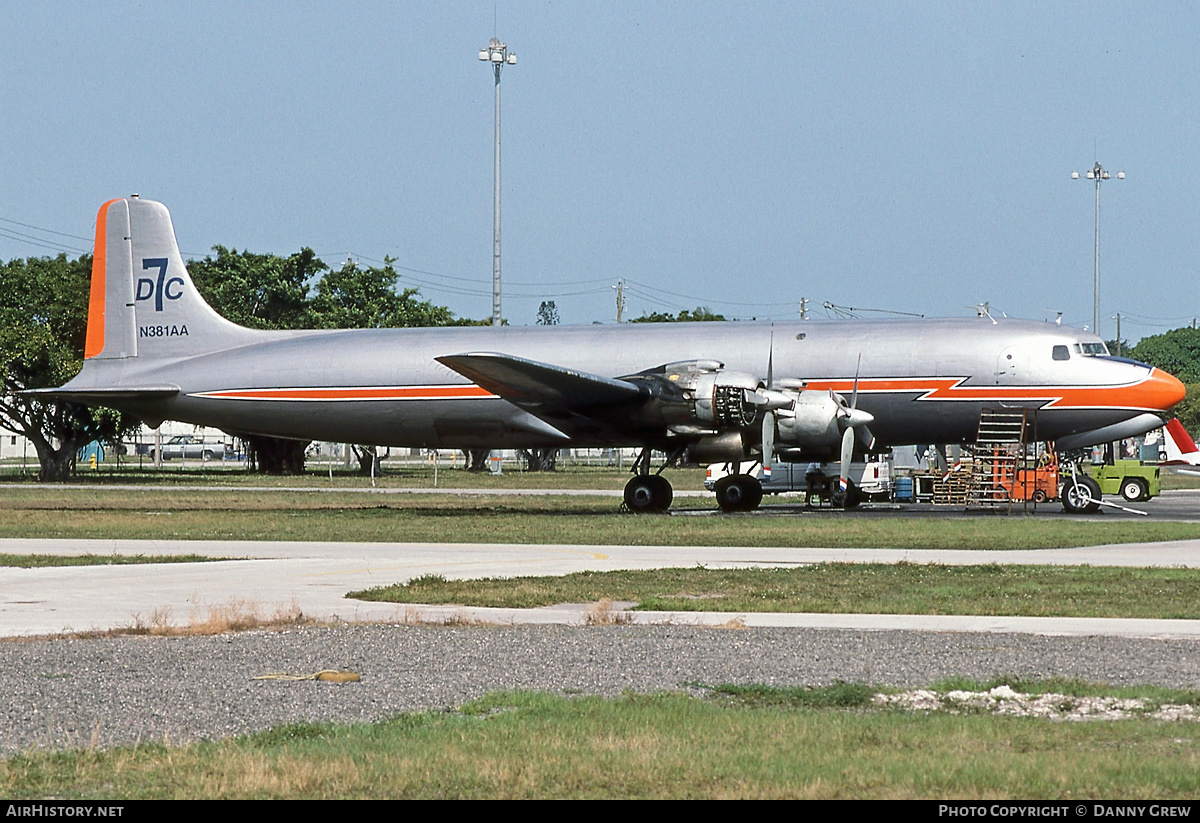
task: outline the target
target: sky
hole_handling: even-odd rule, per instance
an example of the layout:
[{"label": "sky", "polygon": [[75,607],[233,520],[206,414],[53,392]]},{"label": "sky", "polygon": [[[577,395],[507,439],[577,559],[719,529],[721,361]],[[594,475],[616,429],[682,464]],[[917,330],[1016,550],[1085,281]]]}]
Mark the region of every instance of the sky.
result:
[{"label": "sky", "polygon": [[1100,188],[1100,334],[1133,340],[1191,323],[1200,312],[1195,232],[1200,214],[1200,164],[1191,164],[1200,131],[1200,3],[1082,2],[561,2],[113,2],[0,4],[0,259],[90,251],[97,209],[107,199],[135,192],[169,206],[184,257],[203,257],[216,245],[285,255],[310,246],[327,262],[396,260],[405,286],[467,318],[491,314],[494,81],[477,52],[495,35],[518,57],[502,74],[503,315],[513,325],[534,324],[540,301],[553,300],[564,323],[615,322],[617,279],[625,282],[626,317],[705,306],[732,319],[796,320],[803,297],[813,318],[830,316],[824,305],[961,317],[986,300],[994,314],[1091,326],[1096,186],[1070,177],[1099,162],[1115,176]]}]

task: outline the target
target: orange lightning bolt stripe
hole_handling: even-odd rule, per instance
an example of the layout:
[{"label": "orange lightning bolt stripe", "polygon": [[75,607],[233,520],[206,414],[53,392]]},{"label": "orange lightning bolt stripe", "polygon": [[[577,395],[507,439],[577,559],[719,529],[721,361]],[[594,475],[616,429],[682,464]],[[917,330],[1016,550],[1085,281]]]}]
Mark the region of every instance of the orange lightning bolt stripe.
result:
[{"label": "orange lightning bolt stripe", "polygon": [[[1174,377],[1157,369],[1151,369],[1144,378],[1120,385],[1008,387],[1004,386],[967,386],[962,384],[969,378],[862,378],[857,381],[859,393],[878,394],[911,393],[919,394],[915,401],[975,401],[994,402],[1041,401],[1041,408],[1072,409],[1095,409],[1116,408],[1155,411],[1169,408],[1183,398],[1183,385]],[[810,380],[805,387],[810,390],[830,390],[843,394],[852,393],[855,383],[854,379]]]}]

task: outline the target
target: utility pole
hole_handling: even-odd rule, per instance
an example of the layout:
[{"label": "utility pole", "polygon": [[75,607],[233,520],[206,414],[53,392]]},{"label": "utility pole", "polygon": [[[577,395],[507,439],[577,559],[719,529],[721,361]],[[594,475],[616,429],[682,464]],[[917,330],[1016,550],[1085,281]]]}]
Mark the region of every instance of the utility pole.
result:
[{"label": "utility pole", "polygon": [[622,323],[624,307],[625,306],[624,289],[623,279],[619,278],[615,287],[616,293],[616,321],[618,324]]},{"label": "utility pole", "polygon": [[[1086,179],[1095,181],[1095,229],[1094,262],[1094,293],[1093,322],[1092,333],[1099,335],[1099,290],[1100,286],[1099,271],[1100,225],[1100,193],[1101,183],[1105,180],[1110,179],[1110,171],[1103,169],[1097,160],[1094,165],[1093,169],[1086,172]],[[1125,174],[1122,170],[1116,173],[1116,179],[1125,179]],[[1071,179],[1080,179],[1080,174],[1076,172],[1071,172]]]},{"label": "utility pole", "polygon": [[800,307],[799,311],[801,320],[808,320],[808,311],[807,307],[808,299],[802,297],[800,300]]},{"label": "utility pole", "polygon": [[1116,355],[1121,357],[1121,347],[1122,343],[1121,334],[1121,315],[1119,312],[1114,315],[1116,322]]},{"label": "utility pole", "polygon": [[493,36],[486,48],[479,51],[478,60],[490,62],[494,70],[495,103],[494,126],[494,226],[493,249],[493,297],[492,320],[493,327],[501,325],[501,196],[500,192],[501,180],[501,160],[500,121],[501,105],[500,84],[501,72],[503,65],[516,65],[516,55],[508,52],[506,45]]}]

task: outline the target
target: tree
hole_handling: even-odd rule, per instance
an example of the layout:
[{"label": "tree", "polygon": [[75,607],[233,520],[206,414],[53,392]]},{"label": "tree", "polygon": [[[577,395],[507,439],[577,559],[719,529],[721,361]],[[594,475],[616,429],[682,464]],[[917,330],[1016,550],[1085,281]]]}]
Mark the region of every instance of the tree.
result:
[{"label": "tree", "polygon": [[1108,351],[1115,356],[1125,357],[1129,356],[1132,348],[1127,339],[1123,338],[1119,340],[1114,338],[1105,341]]},{"label": "tree", "polygon": [[685,322],[714,321],[723,321],[727,319],[722,315],[714,313],[707,307],[698,306],[693,310],[682,309],[676,316],[660,312],[653,312],[633,319],[629,322],[638,323]]},{"label": "tree", "polygon": [[201,295],[222,316],[240,325],[260,329],[300,329],[314,327],[309,301],[310,285],[329,268],[309,247],[285,258],[277,255],[241,252],[218,245],[214,247],[215,256],[207,256],[201,261],[188,261],[187,268]]},{"label": "tree", "polygon": [[316,285],[316,294],[310,304],[314,328],[383,328],[443,326],[453,324],[454,317],[448,308],[418,299],[419,289],[408,288],[398,291],[399,277],[393,266],[394,260],[386,257],[384,267],[364,267],[349,261],[339,269],[327,271]]},{"label": "tree", "polygon": [[559,324],[559,317],[555,301],[542,301],[539,307],[537,315],[537,325],[550,326]]},{"label": "tree", "polygon": [[1162,334],[1144,338],[1128,353],[1132,358],[1152,365],[1171,373],[1185,383],[1200,383],[1200,330],[1187,327],[1166,332]]},{"label": "tree", "polygon": [[545,471],[556,472],[557,457],[559,452],[559,448],[535,448],[533,449],[520,449],[519,453],[526,462],[526,471],[532,472]]},{"label": "tree", "polygon": [[1185,383],[1186,395],[1184,400],[1177,404],[1171,412],[1181,423],[1188,432],[1194,436],[1200,433],[1200,383]]},{"label": "tree", "polygon": [[[405,327],[450,325],[456,323],[450,310],[420,299],[417,288],[398,289],[400,278],[389,257],[381,268],[348,262],[334,271],[306,248],[285,258],[277,255],[240,252],[215,245],[215,255],[187,265],[201,295],[223,316],[239,324],[262,329],[333,329]],[[261,472],[275,474],[302,474],[308,442],[243,434],[250,447],[253,465]],[[355,446],[362,473],[369,474],[373,462],[378,473],[378,458],[371,446]]]},{"label": "tree", "polygon": [[1149,364],[1173,374],[1185,383],[1186,397],[1171,411],[1191,434],[1195,435],[1200,429],[1200,330],[1188,327],[1183,327],[1162,334],[1144,338],[1126,354],[1132,358]]},{"label": "tree", "polygon": [[488,448],[463,449],[466,460],[466,470],[480,473],[489,469],[489,459],[492,449]]},{"label": "tree", "polygon": [[33,444],[39,458],[39,480],[64,482],[71,474],[77,449],[95,440],[116,446],[123,433],[136,426],[136,419],[108,409],[94,409],[62,401],[37,400],[19,393],[24,390],[60,386],[74,376],[82,365],[86,328],[91,262],[90,254],[71,261],[63,254],[54,257],[19,259],[0,265],[0,423],[11,430],[23,433]]}]

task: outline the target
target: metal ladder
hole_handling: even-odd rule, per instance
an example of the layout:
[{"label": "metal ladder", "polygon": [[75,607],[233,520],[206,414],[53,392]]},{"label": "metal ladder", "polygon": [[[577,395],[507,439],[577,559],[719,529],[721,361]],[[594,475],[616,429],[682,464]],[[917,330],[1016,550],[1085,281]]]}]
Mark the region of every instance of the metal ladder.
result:
[{"label": "metal ladder", "polygon": [[1009,493],[1020,470],[1025,467],[1028,420],[1028,409],[982,409],[980,417],[965,509],[1003,510],[1011,513],[1012,501]]}]

